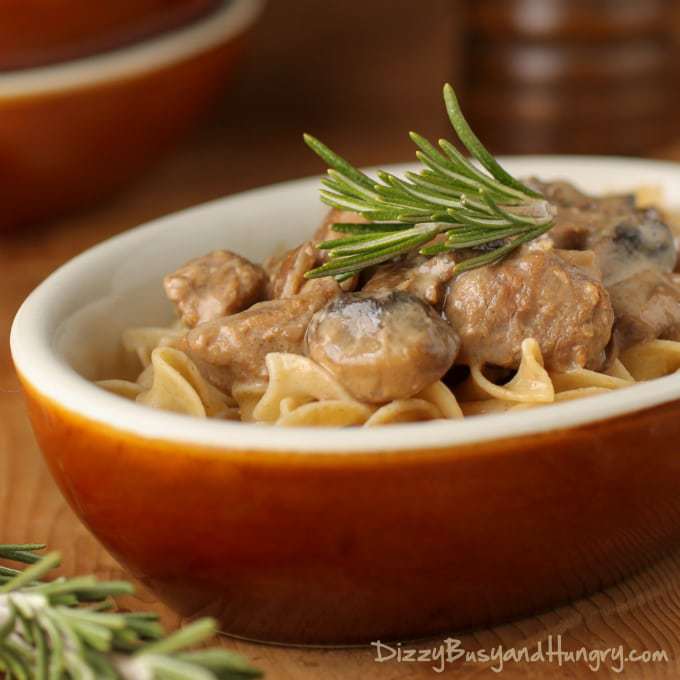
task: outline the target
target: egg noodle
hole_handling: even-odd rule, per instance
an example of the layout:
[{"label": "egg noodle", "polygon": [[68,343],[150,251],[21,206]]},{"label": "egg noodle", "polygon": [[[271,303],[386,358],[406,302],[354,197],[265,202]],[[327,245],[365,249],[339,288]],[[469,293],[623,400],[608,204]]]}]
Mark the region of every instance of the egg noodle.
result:
[{"label": "egg noodle", "polygon": [[269,353],[266,358],[269,382],[234,384],[231,394],[226,394],[208,383],[188,355],[171,345],[184,332],[177,327],[165,328],[150,327],[129,329],[122,335],[125,349],[136,354],[142,369],[136,381],[106,380],[98,382],[100,386],[116,394],[154,408],[195,416],[286,426],[375,426],[395,423],[449,419],[454,420],[469,416],[521,410],[606,393],[680,370],[680,342],[657,340],[633,346],[614,361],[607,372],[578,369],[562,373],[546,372],[538,343],[532,338],[522,342],[520,366],[512,379],[504,384],[493,382],[485,366],[471,366],[469,377],[452,389],[439,380],[410,399],[396,400],[383,405],[360,403],[325,369],[307,357],[288,353]]}]

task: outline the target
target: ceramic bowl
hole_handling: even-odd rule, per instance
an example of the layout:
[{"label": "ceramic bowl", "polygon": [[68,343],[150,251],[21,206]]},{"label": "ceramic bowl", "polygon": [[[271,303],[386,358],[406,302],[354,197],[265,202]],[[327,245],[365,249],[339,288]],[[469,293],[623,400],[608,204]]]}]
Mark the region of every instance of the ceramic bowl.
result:
[{"label": "ceramic bowl", "polygon": [[0,3],[0,70],[31,67],[97,53],[188,23],[219,4],[220,0],[113,0],[93,2],[89,0],[22,0]]},{"label": "ceramic bowl", "polygon": [[[605,395],[530,411],[371,429],[288,429],[190,418],[143,407],[98,389],[90,380],[115,375],[120,358],[119,333],[131,325],[168,323],[173,314],[161,291],[161,277],[189,258],[223,246],[260,261],[277,246],[296,244],[307,237],[325,212],[317,197],[318,179],[307,179],[241,194],[170,216],[100,244],[57,270],[22,304],[10,336],[14,360],[25,390],[33,427],[50,469],[72,508],[114,557],[184,616],[208,612],[218,617],[225,632],[254,639],[291,643],[342,644],[417,637],[500,622],[585,595],[648,562],[680,541],[680,373]],[[680,165],[659,162],[589,158],[507,158],[506,165],[516,174],[569,179],[592,191],[633,188],[641,184],[659,184],[671,204],[680,205]]]},{"label": "ceramic bowl", "polygon": [[50,66],[0,73],[0,153],[3,205],[0,230],[48,218],[95,201],[134,178],[174,144],[195,121],[210,108],[220,94],[242,48],[244,33],[256,17],[262,4],[259,0],[224,0],[219,9],[185,27],[119,50]]}]

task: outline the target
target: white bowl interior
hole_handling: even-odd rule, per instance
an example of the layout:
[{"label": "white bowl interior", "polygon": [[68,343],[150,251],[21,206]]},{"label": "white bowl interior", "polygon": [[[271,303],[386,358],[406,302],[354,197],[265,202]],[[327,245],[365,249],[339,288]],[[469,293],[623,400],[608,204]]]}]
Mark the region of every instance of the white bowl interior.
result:
[{"label": "white bowl interior", "polygon": [[[18,369],[35,388],[64,406],[89,417],[141,435],[223,446],[230,440],[246,448],[261,449],[346,451],[407,449],[419,446],[440,446],[524,434],[600,420],[680,398],[680,373],[606,395],[523,412],[364,430],[334,430],[332,438],[317,429],[306,429],[303,438],[294,430],[199,419],[155,411],[124,400],[96,387],[90,380],[118,376],[125,366],[119,338],[125,327],[168,324],[173,318],[172,308],[162,292],[162,277],[189,259],[218,248],[228,248],[256,261],[307,239],[327,212],[317,198],[318,178],[310,178],[244,193],[166,217],[100,244],[60,268],[33,292],[19,311],[11,334],[12,352]],[[642,185],[660,186],[668,206],[680,206],[680,164],[620,159],[564,157],[507,158],[504,163],[516,176],[536,175],[544,179],[565,178],[592,192],[632,190]],[[393,171],[403,171],[407,166],[397,166]]]},{"label": "white bowl interior", "polygon": [[[261,262],[273,253],[281,251],[308,238],[328,210],[314,197],[318,180],[312,179],[289,185],[283,185],[247,193],[183,212],[157,222],[144,234],[135,230],[140,237],[122,258],[95,257],[96,266],[86,287],[77,287],[67,318],[59,325],[54,336],[55,348],[77,372],[89,379],[103,379],[117,376],[127,366],[120,343],[121,332],[128,327],[170,325],[176,318],[171,304],[164,295],[162,281],[164,275],[173,271],[189,259],[217,249],[227,248],[257,262]],[[98,246],[104,250],[117,238]],[[297,195],[307,195],[309,200],[296,200]],[[89,286],[99,287],[95,294]],[[286,207],[277,212],[276,206]]]}]

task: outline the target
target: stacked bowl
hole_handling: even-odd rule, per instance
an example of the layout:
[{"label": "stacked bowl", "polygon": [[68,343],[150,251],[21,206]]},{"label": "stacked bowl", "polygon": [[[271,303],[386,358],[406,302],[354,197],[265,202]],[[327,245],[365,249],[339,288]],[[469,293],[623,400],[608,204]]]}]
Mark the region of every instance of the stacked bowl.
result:
[{"label": "stacked bowl", "polygon": [[96,3],[85,0],[15,0],[0,7],[0,193],[4,205],[0,217],[0,231],[57,216],[66,211],[92,203],[134,178],[168,149],[213,103],[221,92],[243,46],[243,36],[260,11],[261,0],[119,0]]}]

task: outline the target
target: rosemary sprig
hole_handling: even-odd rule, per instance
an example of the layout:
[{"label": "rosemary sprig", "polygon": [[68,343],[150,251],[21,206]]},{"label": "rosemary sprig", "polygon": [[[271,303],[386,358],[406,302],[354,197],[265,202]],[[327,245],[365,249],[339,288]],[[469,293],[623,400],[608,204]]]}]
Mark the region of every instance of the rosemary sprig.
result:
[{"label": "rosemary sprig", "polygon": [[418,148],[416,156],[424,167],[419,173],[407,172],[403,179],[379,170],[377,180],[363,173],[311,135],[304,134],[304,141],[329,167],[320,192],[322,201],[335,208],[357,212],[369,220],[369,224],[334,224],[333,229],[348,236],[319,243],[318,247],[328,252],[327,263],[306,273],[307,278],[330,276],[344,278],[369,266],[382,263],[414,250],[428,257],[443,252],[472,249],[480,252],[464,259],[455,268],[456,273],[497,262],[524,243],[531,241],[551,228],[554,218],[554,209],[542,196],[511,176],[484,147],[465,120],[453,88],[448,83],[444,88],[444,99],[449,119],[459,139],[476,163],[471,162],[451,142],[441,139],[437,148],[421,135],[411,132],[409,136]]},{"label": "rosemary sprig", "polygon": [[242,657],[226,650],[215,648],[187,652],[187,648],[203,643],[215,634],[217,624],[211,619],[201,619],[166,637],[156,615],[148,613],[127,613],[111,611],[110,597],[134,592],[131,584],[123,581],[102,582],[93,577],[59,578],[47,582],[41,580],[59,561],[59,553],[50,553],[43,557],[35,554],[45,546],[31,545],[0,545],[0,558],[31,565],[22,569],[0,567],[0,676],[13,680],[236,680],[260,677],[262,673],[249,665]]}]

